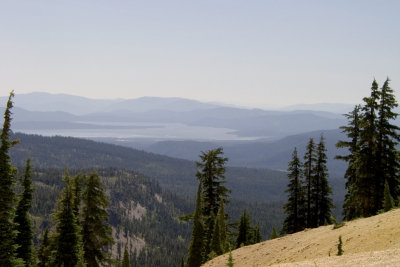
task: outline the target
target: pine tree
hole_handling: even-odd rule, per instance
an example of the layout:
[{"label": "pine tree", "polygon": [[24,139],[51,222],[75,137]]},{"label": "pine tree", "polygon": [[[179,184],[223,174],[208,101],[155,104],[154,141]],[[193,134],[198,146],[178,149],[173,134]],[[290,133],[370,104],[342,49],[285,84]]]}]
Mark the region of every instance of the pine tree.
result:
[{"label": "pine tree", "polygon": [[217,256],[223,254],[225,250],[226,244],[226,226],[225,217],[224,206],[222,202],[221,204],[215,222],[212,238],[211,245],[211,251],[215,253]]},{"label": "pine tree", "polygon": [[394,203],[394,200],[391,194],[389,185],[387,181],[385,181],[384,192],[383,208],[386,213],[388,211],[395,207]]},{"label": "pine tree", "polygon": [[321,135],[320,141],[317,146],[316,153],[316,160],[313,180],[312,181],[312,205],[313,207],[312,216],[315,221],[313,221],[313,227],[317,227],[323,225],[332,223],[331,219],[332,217],[331,209],[333,208],[332,200],[330,197],[332,191],[328,183],[328,173],[326,165],[327,161],[325,143],[323,135]]},{"label": "pine tree", "polygon": [[123,257],[123,259],[121,267],[130,267],[129,254],[127,250],[127,247],[125,246]]},{"label": "pine tree", "polygon": [[33,189],[32,184],[30,159],[27,159],[26,166],[22,181],[23,192],[18,202],[15,215],[14,222],[17,226],[16,228],[18,232],[16,239],[16,243],[18,247],[16,251],[17,257],[23,259],[27,267],[28,266],[32,266],[35,261],[34,259],[33,236],[33,228],[31,219],[29,213],[29,211],[32,205]]},{"label": "pine tree", "polygon": [[316,159],[315,158],[315,146],[314,141],[311,137],[306,148],[306,152],[304,156],[304,166],[305,188],[305,192],[306,200],[305,198],[306,204],[305,208],[306,220],[306,227],[311,228],[309,227],[313,227],[312,220],[312,181],[314,177],[314,164]]},{"label": "pine tree", "polygon": [[204,252],[207,256],[211,251],[211,245],[212,235],[215,223],[215,217],[222,202],[224,203],[228,203],[227,197],[229,190],[224,186],[225,182],[225,174],[226,170],[224,165],[228,159],[223,156],[223,148],[219,148],[205,152],[200,155],[201,162],[196,162],[198,170],[196,175],[202,185],[203,190],[202,195],[203,217],[205,222],[204,229],[204,233],[205,238],[204,245]]},{"label": "pine tree", "polygon": [[347,148],[350,154],[343,156],[336,156],[335,159],[343,160],[347,162],[348,166],[345,175],[345,179],[347,179],[345,186],[347,190],[343,206],[343,214],[345,220],[349,220],[353,219],[356,214],[360,214],[360,202],[357,198],[357,181],[358,183],[357,175],[356,156],[359,155],[360,116],[360,111],[361,107],[362,106],[358,105],[354,107],[353,111],[345,115],[348,121],[348,125],[340,127],[343,133],[345,133],[349,141],[344,141],[342,140],[337,143],[335,147],[342,148]]},{"label": "pine tree", "polygon": [[73,208],[75,217],[79,220],[79,217],[82,199],[82,188],[84,188],[85,184],[84,184],[86,179],[87,179],[84,175],[80,174],[77,174],[72,180],[72,187],[74,199],[73,202]]},{"label": "pine tree", "polygon": [[371,87],[371,93],[370,97],[366,97],[362,100],[366,103],[362,108],[363,113],[360,120],[360,129],[359,152],[356,156],[356,165],[357,171],[356,175],[358,180],[355,192],[356,194],[356,199],[359,200],[360,209],[360,214],[356,214],[352,217],[367,217],[376,214],[377,210],[376,198],[377,182],[376,178],[378,165],[377,164],[376,150],[377,146],[377,136],[376,113],[378,109],[378,102],[380,94],[377,82],[374,80]]},{"label": "pine tree", "polygon": [[108,215],[107,208],[109,204],[99,177],[96,173],[92,173],[86,180],[83,202],[82,219],[82,236],[85,262],[90,266],[100,266],[109,261],[110,259],[109,255],[104,252],[106,247],[114,243],[111,233],[111,228],[108,223]]},{"label": "pine tree", "polygon": [[228,261],[226,265],[228,267],[233,267],[234,265],[234,261],[231,251],[229,253]]},{"label": "pine tree", "polygon": [[272,232],[270,238],[271,240],[274,239],[278,238],[278,235],[276,230],[273,226]]},{"label": "pine tree", "polygon": [[337,247],[338,249],[337,256],[339,256],[343,255],[343,251],[344,252],[342,248],[343,243],[342,242],[342,238],[343,237],[339,236],[339,242]]},{"label": "pine tree", "polygon": [[261,242],[262,237],[261,234],[259,225],[257,222],[257,224],[253,229],[254,234],[253,235],[253,240],[254,238],[253,243],[255,244]]},{"label": "pine tree", "polygon": [[43,236],[42,242],[40,244],[38,252],[38,258],[39,264],[38,262],[38,267],[45,267],[49,266],[50,260],[51,258],[50,243],[48,235],[48,228],[46,228],[44,233]]},{"label": "pine tree", "polygon": [[297,152],[297,148],[295,148],[292,155],[292,160],[289,164],[288,171],[288,177],[290,180],[288,187],[286,191],[284,191],[288,193],[288,202],[284,206],[284,210],[286,214],[286,217],[283,223],[283,227],[282,232],[288,234],[297,232],[303,230],[305,227],[305,219],[304,215],[305,209],[305,200],[304,191],[302,186],[301,175],[302,177],[301,163],[298,157]]},{"label": "pine tree", "polygon": [[251,231],[250,222],[250,217],[247,210],[245,209],[242,214],[239,221],[239,225],[238,234],[236,242],[236,248],[240,248],[241,246],[245,245],[245,246],[250,244],[250,229]]},{"label": "pine tree", "polygon": [[20,265],[21,261],[16,259],[16,254],[17,244],[15,244],[15,240],[17,233],[15,229],[15,223],[13,222],[14,216],[14,210],[16,202],[16,198],[13,186],[15,182],[15,178],[16,170],[11,164],[9,153],[9,149],[18,142],[14,141],[10,141],[11,114],[11,110],[13,106],[12,98],[15,94],[11,91],[4,114],[4,122],[0,137],[1,141],[0,152],[0,266],[13,266]]},{"label": "pine tree", "polygon": [[200,182],[199,184],[197,193],[196,204],[196,209],[194,214],[193,225],[191,240],[189,248],[188,256],[186,265],[192,267],[196,267],[200,266],[203,262],[204,241],[203,236],[204,231],[202,211],[202,198],[201,200],[202,186]]},{"label": "pine tree", "polygon": [[82,245],[80,231],[80,227],[78,227],[73,208],[73,194],[71,178],[66,174],[65,181],[66,185],[62,192],[57,204],[57,208],[55,214],[54,214],[56,226],[56,230],[54,238],[55,251],[54,262],[50,265],[69,267],[73,267],[77,265],[79,261],[80,250]]},{"label": "pine tree", "polygon": [[[400,128],[392,123],[397,118],[398,114],[393,111],[398,105],[395,99],[394,93],[389,84],[390,81],[388,77],[381,89],[380,94],[380,100],[378,110],[377,132],[378,136],[377,141],[377,162],[378,166],[376,180],[376,201],[380,201],[382,203],[385,180],[389,185],[391,195],[395,198],[399,197],[400,176],[399,178],[400,164],[400,155],[396,148],[397,145],[400,138],[399,132]],[[380,208],[378,205],[376,209]]]}]

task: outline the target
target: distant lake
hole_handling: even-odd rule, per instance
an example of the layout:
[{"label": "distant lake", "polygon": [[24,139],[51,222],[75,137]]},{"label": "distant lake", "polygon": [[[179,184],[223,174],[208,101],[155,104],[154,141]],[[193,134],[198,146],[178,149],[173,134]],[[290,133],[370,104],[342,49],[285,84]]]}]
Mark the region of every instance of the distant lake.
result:
[{"label": "distant lake", "polygon": [[63,123],[57,123],[53,124],[49,123],[43,124],[43,123],[35,125],[34,121],[26,125],[18,123],[11,129],[15,132],[20,132],[30,134],[36,134],[46,136],[68,136],[82,138],[125,138],[129,139],[136,138],[164,139],[169,140],[230,140],[234,141],[247,140],[255,140],[262,137],[240,137],[235,134],[235,130],[226,128],[219,128],[199,126],[192,126],[176,123],[110,123],[76,122],[76,124],[68,124],[68,127],[63,127]]}]

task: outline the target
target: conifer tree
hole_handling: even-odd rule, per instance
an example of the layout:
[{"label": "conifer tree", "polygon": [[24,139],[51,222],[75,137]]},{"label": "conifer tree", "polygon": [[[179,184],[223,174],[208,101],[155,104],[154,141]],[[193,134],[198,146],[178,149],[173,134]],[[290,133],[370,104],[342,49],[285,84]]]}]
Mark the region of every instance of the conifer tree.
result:
[{"label": "conifer tree", "polygon": [[380,93],[380,99],[378,111],[377,134],[378,134],[377,141],[377,162],[378,166],[376,180],[376,185],[377,189],[376,200],[382,202],[385,181],[387,181],[390,189],[390,194],[395,198],[399,197],[400,176],[399,178],[400,164],[400,156],[396,146],[400,140],[400,136],[398,132],[400,128],[392,123],[397,118],[398,114],[393,111],[398,105],[395,99],[394,93],[389,84],[390,81],[388,77],[382,87]]},{"label": "conifer tree", "polygon": [[228,267],[233,267],[234,265],[234,261],[231,251],[229,253],[228,261],[226,265]]},{"label": "conifer tree", "polygon": [[251,227],[250,226],[250,217],[247,210],[245,209],[242,214],[239,221],[239,225],[238,234],[236,242],[236,248],[239,248],[244,245],[248,245],[251,243],[250,236]]},{"label": "conifer tree", "polygon": [[378,109],[378,103],[380,94],[377,82],[374,80],[371,87],[371,93],[370,97],[366,97],[362,100],[366,103],[362,108],[363,114],[360,120],[360,129],[359,152],[356,157],[357,175],[358,180],[355,192],[356,194],[356,199],[359,200],[360,210],[359,208],[360,214],[354,214],[353,218],[362,216],[367,217],[376,214],[377,210],[377,203],[375,203],[375,194],[377,187],[376,177],[378,165],[377,164],[376,150],[377,146],[377,136],[376,113]]},{"label": "conifer tree", "polygon": [[302,174],[301,163],[298,157],[297,152],[297,148],[295,148],[292,155],[292,159],[289,163],[288,172],[288,177],[290,180],[286,191],[284,191],[288,193],[288,202],[284,206],[284,210],[286,214],[286,217],[283,223],[283,227],[282,232],[288,234],[297,232],[303,230],[305,227],[305,221],[306,219],[304,215],[305,211],[305,199],[303,187],[301,178]]},{"label": "conifer tree", "polygon": [[389,185],[387,181],[385,181],[384,192],[383,208],[386,213],[388,211],[395,207],[394,203],[394,200],[391,194]]},{"label": "conifer tree", "polygon": [[215,222],[212,238],[211,245],[211,251],[215,252],[216,256],[223,254],[225,250],[226,244],[226,226],[225,217],[224,206],[222,202],[221,204]]},{"label": "conifer tree", "polygon": [[261,236],[259,224],[257,222],[257,224],[253,229],[253,240],[254,238],[253,243],[255,244],[261,242],[262,236]]},{"label": "conifer tree", "polygon": [[55,254],[53,258],[52,257],[53,263],[50,265],[56,266],[73,267],[77,265],[79,261],[80,252],[82,245],[80,231],[80,227],[78,227],[74,213],[73,206],[73,194],[71,178],[66,174],[65,180],[66,185],[62,192],[57,204],[57,208],[55,214],[54,214],[56,226],[56,230],[54,238]]},{"label": "conifer tree", "polygon": [[17,257],[23,259],[26,266],[32,266],[35,261],[34,257],[33,240],[33,235],[32,222],[29,213],[29,211],[32,205],[33,189],[32,184],[30,159],[27,159],[25,171],[23,175],[22,182],[23,192],[19,199],[16,210],[16,214],[14,218],[14,221],[16,225],[17,232],[16,243],[18,247],[16,251]]},{"label": "conifer tree", "polygon": [[320,141],[317,146],[316,153],[316,161],[315,165],[314,176],[312,180],[312,216],[313,220],[312,226],[317,227],[323,225],[332,223],[331,219],[332,217],[331,209],[333,208],[332,200],[330,197],[332,191],[328,183],[328,174],[326,165],[327,161],[325,143],[323,135],[321,135]]},{"label": "conifer tree", "polygon": [[196,267],[200,266],[203,262],[204,241],[203,234],[204,228],[203,224],[202,207],[202,198],[201,200],[202,187],[201,183],[199,183],[196,200],[196,209],[194,214],[193,225],[191,240],[189,248],[188,256],[186,265],[192,267]]},{"label": "conifer tree", "polygon": [[271,240],[274,239],[278,238],[278,235],[276,230],[273,226],[272,232],[270,238]]},{"label": "conifer tree", "polygon": [[82,219],[82,236],[85,262],[90,266],[100,266],[111,260],[108,254],[104,252],[106,247],[114,243],[111,233],[111,228],[108,223],[108,215],[107,208],[109,204],[99,177],[96,173],[92,173],[86,180],[83,202]]},{"label": "conifer tree", "polygon": [[345,115],[348,121],[348,125],[340,127],[343,133],[345,133],[348,139],[349,140],[344,141],[342,140],[337,143],[335,147],[342,148],[348,148],[349,154],[344,156],[340,155],[335,157],[335,159],[343,160],[347,162],[348,166],[345,174],[347,194],[345,196],[343,207],[343,215],[345,220],[349,220],[353,219],[356,214],[360,214],[360,211],[356,211],[360,209],[360,202],[357,198],[357,171],[356,158],[359,153],[360,117],[360,111],[361,107],[360,105],[356,105],[353,110],[353,111]]},{"label": "conifer tree", "polygon": [[49,266],[51,257],[50,244],[50,243],[48,235],[48,228],[46,228],[44,233],[43,236],[42,242],[40,244],[38,252],[38,258],[39,264],[38,262],[38,267],[45,267]]},{"label": "conifer tree", "polygon": [[305,211],[306,217],[306,227],[313,227],[312,222],[312,182],[314,175],[314,164],[316,159],[315,158],[315,146],[314,141],[311,137],[306,148],[306,152],[304,156],[304,168],[305,186],[305,190],[306,206],[305,204],[306,213]]},{"label": "conifer tree", "polygon": [[72,187],[74,199],[73,202],[73,208],[75,217],[79,220],[79,217],[82,199],[82,189],[84,188],[86,179],[87,179],[84,175],[80,174],[77,174],[72,180]]},{"label": "conifer tree", "polygon": [[9,150],[17,141],[10,141],[11,114],[11,110],[13,106],[12,98],[15,94],[11,91],[4,114],[4,122],[0,137],[1,141],[0,152],[0,266],[16,266],[21,264],[21,261],[16,259],[16,254],[17,244],[15,244],[15,239],[17,233],[15,229],[14,216],[16,200],[15,193],[13,187],[15,180],[16,171],[11,164],[9,153]]},{"label": "conifer tree", "polygon": [[225,174],[226,170],[224,165],[228,159],[223,156],[223,148],[218,148],[204,152],[200,156],[201,162],[196,162],[198,170],[196,175],[202,185],[203,190],[202,193],[202,208],[203,206],[202,214],[205,222],[204,227],[204,233],[205,238],[204,243],[204,252],[207,256],[211,251],[211,245],[212,235],[215,223],[215,216],[218,212],[221,203],[228,203],[227,197],[229,190],[224,186],[225,182]]},{"label": "conifer tree", "polygon": [[121,267],[130,267],[129,254],[127,250],[127,247],[125,246],[123,257],[123,259]]}]

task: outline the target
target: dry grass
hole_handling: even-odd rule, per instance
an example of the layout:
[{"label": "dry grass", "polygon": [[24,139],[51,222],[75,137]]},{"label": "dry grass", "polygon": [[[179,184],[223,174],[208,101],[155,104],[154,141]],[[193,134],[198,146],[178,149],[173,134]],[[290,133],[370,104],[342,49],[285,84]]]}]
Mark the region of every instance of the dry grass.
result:
[{"label": "dry grass", "polygon": [[[306,230],[295,234],[245,247],[232,251],[232,254],[235,261],[235,267],[246,266],[329,266],[400,266],[400,208],[392,211],[369,218],[354,220],[337,229],[333,229],[333,225],[325,226],[314,229]],[[226,266],[227,259],[228,255],[222,255],[205,264],[208,267]],[[344,256],[336,256],[338,240],[339,236],[342,236]]]}]

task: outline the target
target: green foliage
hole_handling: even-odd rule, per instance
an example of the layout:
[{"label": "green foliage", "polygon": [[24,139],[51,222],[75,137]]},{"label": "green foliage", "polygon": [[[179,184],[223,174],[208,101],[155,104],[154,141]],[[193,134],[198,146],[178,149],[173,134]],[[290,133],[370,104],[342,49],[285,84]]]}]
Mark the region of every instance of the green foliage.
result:
[{"label": "green foliage", "polygon": [[239,248],[244,245],[248,245],[251,243],[250,234],[251,229],[250,224],[250,217],[247,210],[245,209],[242,214],[240,218],[238,232],[238,234],[236,242],[236,248]]},{"label": "green foliage", "polygon": [[306,148],[306,152],[304,156],[304,168],[305,186],[304,191],[305,189],[305,199],[306,203],[305,207],[306,221],[306,227],[310,228],[313,227],[312,222],[312,189],[314,173],[315,167],[314,168],[315,160],[315,148],[314,139],[310,138]]},{"label": "green foliage", "polygon": [[357,214],[359,214],[360,203],[355,199],[357,196],[356,192],[357,172],[356,160],[359,152],[360,123],[360,111],[361,107],[360,105],[356,105],[353,110],[353,111],[345,115],[348,120],[348,125],[340,127],[343,133],[345,133],[348,139],[349,140],[344,141],[342,140],[337,143],[335,147],[342,148],[347,148],[350,154],[343,156],[336,156],[335,159],[346,161],[348,165],[345,175],[346,182],[345,186],[347,190],[347,194],[345,196],[343,207],[343,215],[345,220],[351,220]]},{"label": "green foliage", "polygon": [[270,238],[271,240],[274,239],[278,238],[278,236],[277,232],[275,228],[273,228]]},{"label": "green foliage", "polygon": [[17,261],[16,254],[17,244],[15,244],[15,240],[17,233],[15,229],[15,224],[13,220],[15,215],[15,209],[16,199],[13,187],[15,182],[15,177],[16,171],[12,166],[10,161],[9,150],[10,148],[15,142],[10,141],[11,114],[11,110],[13,106],[12,98],[15,94],[11,91],[4,114],[4,121],[0,139],[1,137],[0,156],[0,266],[14,266],[21,263],[21,261]]},{"label": "green foliage", "polygon": [[18,202],[14,219],[14,223],[16,224],[17,236],[15,241],[18,246],[16,251],[17,257],[23,259],[26,265],[29,266],[33,265],[36,260],[34,259],[33,236],[33,228],[31,219],[29,213],[29,211],[32,205],[32,199],[33,191],[31,174],[31,170],[30,159],[27,159],[26,166],[21,183],[22,183],[23,191],[20,197]]},{"label": "green foliage", "polygon": [[205,238],[204,243],[204,252],[207,256],[212,250],[211,245],[215,223],[215,217],[221,205],[228,202],[227,198],[230,191],[224,186],[225,182],[225,174],[226,170],[224,166],[228,159],[223,156],[223,148],[218,148],[206,152],[202,152],[200,156],[201,161],[196,163],[198,170],[196,175],[202,185],[202,215],[204,218],[204,234]]},{"label": "green foliage", "polygon": [[320,141],[317,146],[316,153],[316,160],[315,165],[314,176],[312,180],[312,205],[313,209],[312,212],[313,224],[312,222],[313,227],[317,227],[323,225],[332,223],[331,219],[332,215],[331,210],[333,207],[332,199],[330,197],[332,191],[328,183],[328,171],[326,165],[327,161],[325,144],[323,135],[321,135]]},{"label": "green foliage", "polygon": [[187,266],[195,267],[199,266],[203,263],[204,259],[204,237],[203,239],[204,228],[202,210],[202,199],[201,197],[202,187],[201,183],[199,183],[197,195],[196,200],[196,208],[194,216],[193,226],[193,230],[190,244],[189,249],[187,261]]},{"label": "green foliage", "polygon": [[42,241],[40,244],[38,251],[38,258],[39,264],[38,262],[38,267],[45,267],[49,266],[50,262],[51,253],[50,248],[50,243],[48,235],[48,228],[46,228],[43,235]]},{"label": "green foliage", "polygon": [[86,180],[83,194],[82,223],[82,237],[85,262],[90,266],[100,266],[106,263],[111,258],[108,254],[104,252],[105,248],[114,243],[111,233],[111,228],[108,223],[108,214],[107,209],[109,202],[104,192],[103,186],[97,173],[92,173]]},{"label": "green foliage", "polygon": [[361,114],[357,114],[360,108],[356,108],[352,114],[347,115],[349,122],[349,127],[342,127],[351,141],[351,142],[340,141],[337,146],[349,148],[350,155],[338,158],[346,160],[349,163],[345,178],[347,179],[346,187],[348,191],[344,205],[344,211],[345,219],[351,219],[359,217],[366,217],[374,215],[383,208],[385,195],[385,182],[386,180],[391,194],[387,195],[388,205],[390,201],[389,195],[396,199],[398,199],[400,186],[399,174],[400,168],[400,158],[396,146],[400,140],[399,127],[393,124],[398,115],[393,111],[398,105],[395,99],[394,92],[389,86],[389,78],[380,89],[375,79],[372,84],[370,97],[363,98],[364,104],[361,108]]},{"label": "green foliage", "polygon": [[288,234],[297,232],[303,230],[305,226],[306,219],[304,215],[305,213],[305,196],[304,191],[302,185],[302,174],[301,163],[298,157],[297,152],[297,148],[295,148],[292,155],[292,159],[289,163],[288,171],[288,175],[289,181],[287,190],[284,192],[288,193],[288,202],[284,205],[284,209],[286,216],[283,225],[282,232]]},{"label": "green foliage", "polygon": [[64,179],[66,185],[59,198],[54,216],[56,225],[56,231],[54,237],[55,250],[52,265],[71,267],[77,265],[79,261],[80,250],[82,245],[81,241],[80,228],[77,223],[74,213],[73,204],[74,199],[71,178],[70,179],[67,173]]},{"label": "green foliage", "polygon": [[228,267],[233,267],[234,265],[234,261],[231,251],[229,253],[228,261],[226,265]]},{"label": "green foliage", "polygon": [[130,267],[129,254],[127,250],[127,247],[125,246],[123,257],[123,258],[122,262],[121,267]]},{"label": "green foliage", "polygon": [[393,197],[391,195],[389,185],[387,181],[385,181],[384,193],[383,208],[385,212],[386,212],[394,208],[394,206],[395,206]]},{"label": "green foliage", "polygon": [[343,245],[342,242],[342,238],[343,237],[339,236],[339,241],[337,246],[338,252],[337,251],[337,256],[339,256],[343,255],[344,251],[343,252],[342,245]]}]

